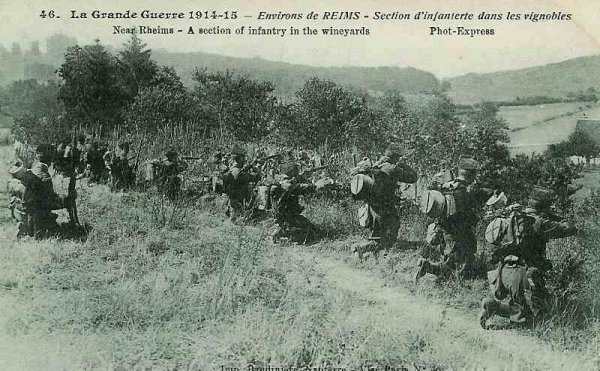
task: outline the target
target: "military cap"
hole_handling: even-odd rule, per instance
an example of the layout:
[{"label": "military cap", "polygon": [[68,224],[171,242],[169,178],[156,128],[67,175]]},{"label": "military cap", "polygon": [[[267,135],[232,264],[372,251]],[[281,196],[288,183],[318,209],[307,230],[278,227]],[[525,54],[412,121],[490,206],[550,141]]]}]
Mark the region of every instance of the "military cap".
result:
[{"label": "military cap", "polygon": [[176,157],[177,157],[178,153],[174,148],[170,148],[165,154],[165,155],[167,158],[168,159],[172,159]]},{"label": "military cap", "polygon": [[384,156],[392,158],[397,158],[401,156],[403,152],[403,151],[400,147],[393,145],[391,145],[387,147],[384,152]]},{"label": "military cap", "polygon": [[461,158],[458,164],[458,168],[464,170],[478,170],[480,165],[479,166],[479,162],[478,162],[472,158]]},{"label": "military cap", "polygon": [[288,163],[283,164],[280,169],[282,174],[284,174],[290,178],[292,178],[298,176],[299,172],[298,165],[292,162],[288,162]]}]

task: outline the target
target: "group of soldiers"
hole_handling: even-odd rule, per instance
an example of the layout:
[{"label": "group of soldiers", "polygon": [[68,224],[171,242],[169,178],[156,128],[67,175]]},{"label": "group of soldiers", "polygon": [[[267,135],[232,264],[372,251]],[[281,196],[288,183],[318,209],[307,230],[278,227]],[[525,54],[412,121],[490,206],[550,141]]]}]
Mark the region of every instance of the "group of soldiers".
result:
[{"label": "group of soldiers", "polygon": [[276,229],[272,234],[274,242],[284,238],[300,243],[305,243],[317,240],[319,233],[318,228],[301,214],[304,209],[300,202],[300,197],[334,185],[333,180],[321,172],[321,179],[315,180],[314,175],[319,170],[324,171],[327,166],[321,164],[321,160],[303,153],[297,156],[291,151],[267,155],[265,151],[258,150],[253,161],[247,161],[245,150],[235,146],[227,157],[219,153],[214,157],[213,172],[214,179],[213,184],[220,184],[214,189],[228,196],[227,215],[233,223],[242,223],[258,219],[271,210]]},{"label": "group of soldiers", "polygon": [[[538,187],[531,193],[527,205],[505,205],[506,197],[479,185],[477,179],[479,164],[474,159],[464,158],[458,162],[456,177],[438,176],[421,198],[421,210],[433,219],[428,229],[427,243],[440,247],[442,259],[436,262],[421,258],[415,271],[415,283],[428,273],[443,279],[472,277],[478,239],[475,231],[486,205],[506,214],[504,218],[496,218],[490,225],[488,242],[494,246],[493,263],[498,267],[488,273],[492,296],[483,300],[480,321],[483,328],[491,316],[500,315],[517,322],[527,322],[539,317],[549,296],[544,282],[552,265],[546,257],[546,244],[551,239],[566,237],[576,233],[575,227],[555,216],[549,209],[555,196],[550,190]],[[328,175],[322,159],[286,152],[269,155],[259,150],[250,162],[242,148],[234,147],[229,154],[215,153],[212,159],[212,192],[227,194],[227,214],[233,223],[243,223],[270,211],[277,228],[272,235],[274,242],[286,239],[299,243],[315,241],[319,236],[319,229],[303,215],[302,196],[337,185]],[[76,145],[66,142],[57,147],[37,146],[35,162],[29,167],[18,162],[9,172],[25,186],[22,193],[11,198],[11,208],[19,217],[19,235],[41,236],[50,231],[57,217],[51,211],[73,204],[75,195],[56,196],[48,170],[52,163],[57,171],[72,174],[85,174],[93,181],[99,181],[107,172],[113,189],[126,189],[135,183],[134,167],[130,163],[128,142],[119,143],[114,152],[101,150],[94,142],[79,141]],[[406,164],[400,149],[390,146],[377,161],[363,160],[350,171],[352,197],[365,203],[359,210],[359,224],[370,231],[367,241],[354,247],[355,253],[362,259],[366,252],[376,254],[392,249],[397,240],[401,221],[398,208],[398,187],[400,183],[411,184],[417,181],[417,172]],[[177,199],[181,190],[181,174],[188,166],[175,149],[169,149],[164,159],[149,161],[158,190],[171,199]]]},{"label": "group of soldiers", "polygon": [[507,197],[502,193],[479,186],[476,179],[479,165],[474,159],[462,159],[459,164],[457,178],[443,182],[434,182],[428,191],[422,197],[421,210],[433,218],[433,223],[429,225],[427,243],[441,247],[442,259],[438,262],[420,258],[415,274],[415,283],[426,274],[432,274],[441,279],[472,277],[477,247],[476,227],[482,220],[483,210],[488,207],[488,223],[485,233],[485,240],[491,247],[492,253],[488,262],[497,267],[487,273],[492,297],[483,299],[481,304],[480,323],[483,328],[487,328],[487,320],[495,315],[507,318],[516,323],[531,323],[542,316],[548,305],[549,294],[546,287],[546,279],[553,265],[546,257],[547,243],[551,240],[574,235],[578,231],[574,226],[557,216],[551,208],[557,195],[549,188],[535,187],[530,193],[526,205],[514,204],[506,205]]}]

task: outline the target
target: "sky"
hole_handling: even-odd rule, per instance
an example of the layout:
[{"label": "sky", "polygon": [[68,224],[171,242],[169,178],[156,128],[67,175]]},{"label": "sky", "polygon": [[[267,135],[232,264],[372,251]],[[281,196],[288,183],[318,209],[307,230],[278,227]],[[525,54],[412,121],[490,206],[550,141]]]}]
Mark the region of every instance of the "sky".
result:
[{"label": "sky", "polygon": [[[306,26],[317,28],[369,28],[371,35],[354,37],[310,36],[218,36],[177,34],[173,35],[140,35],[150,48],[182,52],[189,51],[200,51],[239,57],[259,57],[270,60],[317,66],[410,66],[432,72],[441,78],[470,73],[481,73],[520,68],[556,62],[580,56],[600,54],[600,0],[463,0],[459,1],[425,0],[338,0],[268,1],[160,0],[94,0],[88,1],[50,0],[0,0],[0,42],[7,48],[14,40],[25,45],[34,40],[42,41],[51,34],[60,33],[75,37],[82,45],[98,38],[102,43],[119,46],[128,39],[130,35],[113,35],[113,26],[160,26],[186,30],[191,26],[195,28],[252,26],[287,28],[294,26],[301,29]],[[434,22],[430,21],[400,20],[377,21],[372,18],[376,11],[414,14],[418,11],[439,12],[472,12],[477,16],[480,12],[495,13],[563,12],[572,14],[572,21],[464,21],[460,20]],[[70,19],[71,10],[90,13],[94,10],[105,12],[123,12],[129,10],[139,12],[143,10],[189,13],[196,10],[237,11],[240,16],[237,20],[152,20]],[[259,11],[308,13],[312,11],[322,14],[326,11],[357,11],[372,17],[352,21],[342,20],[259,21],[255,19]],[[429,34],[431,26],[477,28],[494,28],[495,35],[483,37],[447,36],[433,36]],[[39,18],[42,10],[54,10],[60,19]]]}]

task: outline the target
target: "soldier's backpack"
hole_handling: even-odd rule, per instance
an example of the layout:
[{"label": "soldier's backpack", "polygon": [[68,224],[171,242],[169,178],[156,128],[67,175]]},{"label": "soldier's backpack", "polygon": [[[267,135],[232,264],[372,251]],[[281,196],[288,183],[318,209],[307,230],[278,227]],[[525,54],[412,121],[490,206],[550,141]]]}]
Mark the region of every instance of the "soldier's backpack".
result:
[{"label": "soldier's backpack", "polygon": [[446,213],[446,200],[444,196],[441,192],[434,190],[428,190],[421,195],[420,206],[420,210],[426,215],[432,218],[436,218],[445,217]]},{"label": "soldier's backpack", "polygon": [[465,187],[456,181],[450,181],[442,185],[442,192],[446,200],[446,213],[449,218],[467,209],[467,191]]},{"label": "soldier's backpack", "polygon": [[485,232],[486,241],[496,247],[494,254],[499,255],[504,255],[513,254],[519,256],[523,255],[519,252],[527,241],[537,238],[539,227],[539,221],[534,217],[520,210],[512,210],[508,216],[504,217],[498,217],[492,220],[488,225]]}]

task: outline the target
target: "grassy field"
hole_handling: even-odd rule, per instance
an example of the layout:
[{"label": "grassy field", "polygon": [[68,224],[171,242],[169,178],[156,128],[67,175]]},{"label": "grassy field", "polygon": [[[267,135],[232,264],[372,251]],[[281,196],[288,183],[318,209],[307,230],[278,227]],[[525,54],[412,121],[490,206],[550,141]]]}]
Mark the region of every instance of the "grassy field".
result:
[{"label": "grassy field", "polygon": [[574,130],[578,119],[587,118],[600,118],[600,105],[585,103],[558,103],[544,105],[528,106],[500,107],[499,116],[505,119],[509,126],[509,134],[511,141],[510,147],[513,154],[519,153],[530,154],[534,152],[540,153],[546,150],[548,144],[557,143],[567,138]]},{"label": "grassy field", "polygon": [[[329,238],[309,248],[290,245],[274,245],[264,236],[269,224],[246,228],[225,222],[219,200],[189,200],[183,205],[173,205],[154,195],[110,193],[105,186],[78,185],[80,218],[94,227],[86,242],[51,239],[42,241],[14,239],[15,228],[4,208],[0,215],[0,306],[0,370],[111,370],[116,369],[219,370],[223,367],[309,366],[336,367],[348,370],[384,370],[390,367],[419,370],[470,369],[571,370],[596,369],[599,365],[600,337],[593,321],[582,331],[552,324],[535,331],[517,329],[489,331],[480,329],[476,319],[478,302],[487,290],[484,280],[472,280],[461,284],[437,285],[430,276],[417,287],[410,280],[422,244],[423,218],[407,218],[403,226],[399,248],[377,262],[359,263],[348,252],[350,245],[360,240],[360,233],[353,221],[355,207],[352,203],[310,202],[306,214],[329,232]],[[9,158],[9,147],[0,147],[2,159]],[[8,178],[2,167],[1,183]],[[565,245],[552,245],[557,251]]]}]

